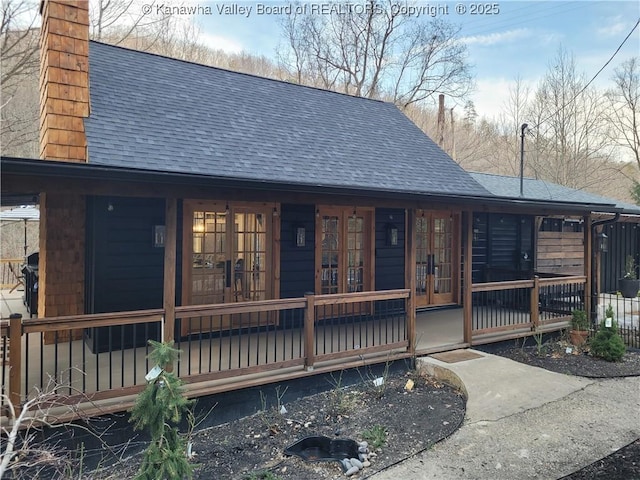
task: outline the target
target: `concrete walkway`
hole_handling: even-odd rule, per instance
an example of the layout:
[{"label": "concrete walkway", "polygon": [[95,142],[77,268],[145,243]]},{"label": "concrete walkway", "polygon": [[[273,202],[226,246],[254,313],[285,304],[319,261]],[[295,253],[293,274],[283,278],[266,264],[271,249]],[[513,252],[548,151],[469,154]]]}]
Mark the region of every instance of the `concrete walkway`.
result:
[{"label": "concrete walkway", "polygon": [[487,353],[470,350],[477,358],[451,363],[447,363],[428,357],[420,360],[422,370],[463,389],[468,397],[467,412],[463,426],[451,436],[431,449],[370,477],[376,480],[471,479],[503,480],[524,479],[557,479],[583,467],[605,456],[640,437],[640,377],[596,380],[564,375],[529,366]]}]

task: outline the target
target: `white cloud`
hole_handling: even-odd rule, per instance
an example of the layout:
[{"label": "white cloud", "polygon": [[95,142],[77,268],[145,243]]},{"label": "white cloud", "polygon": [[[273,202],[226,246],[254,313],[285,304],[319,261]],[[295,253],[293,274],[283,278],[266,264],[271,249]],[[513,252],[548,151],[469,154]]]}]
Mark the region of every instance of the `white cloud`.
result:
[{"label": "white cloud", "polygon": [[469,45],[490,46],[502,43],[509,43],[521,39],[529,37],[532,35],[531,29],[523,28],[510,30],[483,35],[475,35],[462,37],[462,41]]},{"label": "white cloud", "polygon": [[[502,77],[485,77],[476,81],[476,89],[471,98],[473,101],[477,112],[479,116],[489,119],[498,119],[509,99],[509,90],[515,85],[515,79],[509,79]],[[521,80],[523,86],[533,89],[537,83],[537,79],[532,78],[522,79]]]},{"label": "white cloud", "polygon": [[218,50],[222,50],[228,53],[240,53],[245,49],[241,43],[236,40],[229,37],[222,36],[203,32],[201,32],[198,38],[200,43],[210,48]]},{"label": "white cloud", "polygon": [[606,18],[603,22],[603,26],[597,29],[596,31],[599,36],[606,37],[610,37],[619,36],[622,34],[627,32],[630,28],[631,24],[626,22],[622,16],[618,15],[618,16]]}]

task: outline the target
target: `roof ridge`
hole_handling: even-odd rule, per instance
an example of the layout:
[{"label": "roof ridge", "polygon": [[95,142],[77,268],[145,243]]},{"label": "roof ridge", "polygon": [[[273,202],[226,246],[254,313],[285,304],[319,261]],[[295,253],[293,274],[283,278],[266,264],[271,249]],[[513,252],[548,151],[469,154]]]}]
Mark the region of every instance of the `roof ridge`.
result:
[{"label": "roof ridge", "polygon": [[173,57],[153,52],[144,51],[124,46],[111,44],[94,40],[88,42],[95,44],[117,49],[128,51],[137,54],[142,54],[192,65],[199,67],[235,74],[278,83],[288,85],[339,95],[351,98],[376,102],[396,106],[394,103],[384,100],[358,96],[342,92],[331,90],[324,88],[297,83],[285,80],[281,80],[255,74],[233,70],[211,65]]}]

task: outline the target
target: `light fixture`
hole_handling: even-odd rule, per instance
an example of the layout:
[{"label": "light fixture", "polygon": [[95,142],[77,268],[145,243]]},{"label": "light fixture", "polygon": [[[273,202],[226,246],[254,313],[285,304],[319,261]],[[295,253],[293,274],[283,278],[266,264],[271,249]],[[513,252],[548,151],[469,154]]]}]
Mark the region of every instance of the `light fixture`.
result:
[{"label": "light fixture", "polygon": [[356,208],[354,207],[352,215],[352,219],[354,219],[354,221],[357,217],[357,215]]},{"label": "light fixture", "polygon": [[164,247],[165,241],[165,231],[166,233],[165,225],[154,225],[152,233],[153,237],[153,248],[160,248]]},{"label": "light fixture", "polygon": [[608,251],[608,236],[603,232],[601,232],[596,235],[597,241],[597,248],[599,252],[603,253],[607,253]]},{"label": "light fixture", "polygon": [[320,211],[319,209],[320,208],[316,209],[316,218],[320,218]]},{"label": "light fixture", "polygon": [[386,242],[388,246],[394,246],[398,245],[398,227],[392,223],[388,223],[386,227]]},{"label": "light fixture", "polygon": [[306,230],[304,226],[298,224],[294,225],[293,232],[293,242],[296,247],[304,247],[306,244]]},{"label": "light fixture", "polygon": [[227,202],[225,206],[225,214],[229,214],[230,212],[230,208],[228,202]]},{"label": "light fixture", "polygon": [[112,212],[114,209],[114,207],[111,201],[109,201],[107,207],[107,211]]},{"label": "light fixture", "polygon": [[279,211],[278,213],[277,207],[273,207],[273,217],[278,217],[279,215]]}]

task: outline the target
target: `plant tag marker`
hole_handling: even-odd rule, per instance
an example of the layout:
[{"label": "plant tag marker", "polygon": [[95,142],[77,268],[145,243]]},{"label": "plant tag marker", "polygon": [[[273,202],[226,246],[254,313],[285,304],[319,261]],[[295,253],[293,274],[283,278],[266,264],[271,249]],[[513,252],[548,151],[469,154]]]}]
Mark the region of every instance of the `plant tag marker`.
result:
[{"label": "plant tag marker", "polygon": [[566,347],[566,354],[571,354],[573,350],[573,348],[571,347]]},{"label": "plant tag marker", "polygon": [[149,371],[145,377],[146,382],[150,382],[154,380],[162,373],[163,369],[158,365],[156,365]]},{"label": "plant tag marker", "polygon": [[373,380],[373,382],[374,386],[379,387],[383,385],[384,383],[384,379],[383,377],[379,377]]},{"label": "plant tag marker", "polygon": [[610,328],[612,327],[612,323],[613,319],[611,317],[607,317],[605,320],[605,327]]}]

